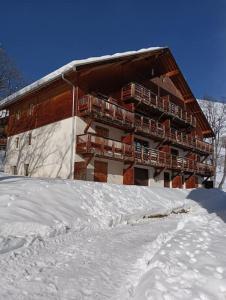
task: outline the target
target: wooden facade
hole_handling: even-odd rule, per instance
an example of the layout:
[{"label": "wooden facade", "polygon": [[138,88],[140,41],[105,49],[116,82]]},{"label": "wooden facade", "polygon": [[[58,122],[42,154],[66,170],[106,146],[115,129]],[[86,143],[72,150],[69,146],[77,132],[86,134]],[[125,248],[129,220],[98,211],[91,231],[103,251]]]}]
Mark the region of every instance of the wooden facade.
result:
[{"label": "wooden facade", "polygon": [[[19,98],[15,101],[4,106],[10,112],[7,121],[7,136],[12,137],[63,120],[74,117],[86,124],[82,133],[75,130],[75,153],[79,156],[79,160],[73,162],[75,179],[86,179],[88,164],[93,161],[93,180],[107,182],[110,161],[119,161],[122,165],[121,173],[124,184],[139,184],[148,185],[151,175],[155,180],[160,174],[164,174],[164,186],[170,186],[180,188],[184,186],[188,188],[197,187],[198,176],[205,180],[212,177],[215,167],[206,161],[213,153],[213,146],[204,139],[211,137],[213,133],[198,104],[177,65],[169,49],[165,49],[144,54],[139,54],[129,57],[124,56],[104,62],[98,61],[79,67],[75,70],[68,71],[67,78],[71,82],[71,86],[61,77],[50,83]],[[109,137],[109,127],[122,132],[119,138]],[[3,142],[4,136],[0,136],[0,147]],[[75,110],[72,110],[73,98],[75,102]],[[90,131],[95,122],[95,131]]]}]

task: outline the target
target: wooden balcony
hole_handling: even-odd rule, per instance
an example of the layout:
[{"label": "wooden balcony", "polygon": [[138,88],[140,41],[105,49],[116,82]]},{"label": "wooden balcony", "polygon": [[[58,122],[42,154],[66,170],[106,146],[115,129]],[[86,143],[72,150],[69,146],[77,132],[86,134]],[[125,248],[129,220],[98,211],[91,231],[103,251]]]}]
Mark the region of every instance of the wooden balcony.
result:
[{"label": "wooden balcony", "polygon": [[135,151],[135,160],[137,164],[147,165],[158,168],[164,168],[181,172],[189,173],[193,173],[204,176],[212,176],[214,173],[214,166],[209,164],[202,163],[183,157],[178,156],[174,156],[169,153],[168,153],[154,149],[150,149],[146,148],[143,147],[140,151]]},{"label": "wooden balcony", "polygon": [[209,155],[213,153],[213,146],[210,144],[190,136],[183,132],[170,128],[169,130],[165,130],[165,126],[157,121],[143,116],[138,114],[135,114],[134,124],[136,133],[147,137],[156,140],[167,140],[173,144],[185,149],[191,149],[191,150],[201,154],[207,154]]},{"label": "wooden balcony", "polygon": [[7,142],[7,138],[0,138],[0,150],[6,150]]},{"label": "wooden balcony", "polygon": [[118,141],[107,138],[101,137],[94,134],[88,133],[87,134],[79,135],[77,137],[77,142],[76,153],[86,155],[93,154],[96,156],[111,159],[123,161],[132,161],[134,158],[134,149],[133,145],[131,145]]},{"label": "wooden balcony", "polygon": [[89,116],[94,119],[107,124],[124,128],[132,128],[134,125],[134,113],[126,109],[125,109],[118,105],[109,101],[90,95],[86,95],[78,100],[78,104],[77,108],[78,116]]},{"label": "wooden balcony", "polygon": [[86,95],[80,99],[79,98],[77,109],[78,115],[82,117],[87,116],[102,123],[106,123],[112,126],[122,128],[120,129],[129,130],[135,129],[135,133],[156,140],[166,140],[185,149],[192,149],[192,150],[202,154],[211,154],[213,151],[212,145],[200,140],[192,138],[188,135],[180,131],[172,129],[172,128],[166,131],[164,125],[155,120],[132,112],[116,104],[101,98],[90,95]]},{"label": "wooden balcony", "polygon": [[125,162],[133,162],[137,164],[145,165],[150,166],[157,168],[163,168],[178,171],[178,172],[193,173],[204,176],[212,176],[214,172],[214,168],[213,165],[202,163],[186,158],[187,157],[174,156],[169,153],[164,152],[159,150],[142,147],[139,150],[135,149],[135,146],[118,141],[98,136],[94,134],[89,133],[80,135],[77,136],[77,142],[76,153],[83,155],[93,155],[104,158],[117,160]]},{"label": "wooden balcony", "polygon": [[160,123],[155,120],[136,114],[135,115],[135,119],[134,123],[135,127],[135,132],[142,135],[146,136],[150,138],[156,139],[160,139],[160,140],[165,138],[165,127]]},{"label": "wooden balcony", "polygon": [[183,132],[171,128],[165,132],[165,135],[168,140],[174,144],[177,145],[181,146],[186,149],[191,149],[196,152],[202,154],[207,154],[209,155],[213,153],[213,145],[204,141],[202,141]]},{"label": "wooden balcony", "polygon": [[169,100],[169,97],[165,98],[160,97],[153,93],[152,91],[141,85],[136,83],[129,83],[129,84],[123,87],[122,90],[122,96],[121,96],[123,101],[134,100],[138,102],[142,103],[149,107],[160,111],[160,112],[168,114],[168,115],[178,119],[179,120],[184,123],[190,125],[194,127],[196,126],[196,118],[191,114]]}]

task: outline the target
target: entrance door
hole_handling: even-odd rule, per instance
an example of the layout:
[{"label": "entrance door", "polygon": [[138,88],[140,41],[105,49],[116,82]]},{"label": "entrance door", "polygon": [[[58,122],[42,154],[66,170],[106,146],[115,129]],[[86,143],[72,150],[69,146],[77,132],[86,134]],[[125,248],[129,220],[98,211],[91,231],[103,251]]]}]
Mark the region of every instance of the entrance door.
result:
[{"label": "entrance door", "polygon": [[144,186],[148,186],[148,182],[149,178],[148,170],[146,169],[138,168],[134,168],[134,184],[137,185]]},{"label": "entrance door", "polygon": [[108,165],[108,163],[106,162],[98,161],[94,161],[94,181],[99,182],[107,182]]},{"label": "entrance door", "polygon": [[165,187],[169,188],[170,186],[170,174],[168,172],[164,172],[164,187]]},{"label": "entrance door", "polygon": [[172,182],[172,188],[182,188],[183,187],[182,176],[180,175],[176,175],[178,176],[173,177]]},{"label": "entrance door", "polygon": [[190,176],[190,177],[186,179],[185,184],[186,182],[186,187],[187,189],[192,188],[197,188],[198,186],[198,177],[194,175]]}]

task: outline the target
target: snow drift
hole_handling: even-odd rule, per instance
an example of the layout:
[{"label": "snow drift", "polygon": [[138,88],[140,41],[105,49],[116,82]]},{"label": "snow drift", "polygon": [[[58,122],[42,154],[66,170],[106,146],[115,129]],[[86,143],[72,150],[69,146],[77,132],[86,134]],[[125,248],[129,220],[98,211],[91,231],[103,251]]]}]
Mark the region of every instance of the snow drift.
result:
[{"label": "snow drift", "polygon": [[117,185],[80,181],[37,179],[13,176],[6,176],[2,174],[0,178],[0,253],[4,253],[8,251],[25,245],[29,245],[37,238],[51,237],[71,230],[75,231],[111,227],[121,224],[140,222],[144,218],[152,216],[164,216],[175,212],[188,210],[192,202],[188,200],[190,194],[196,201],[208,195],[209,199],[216,198],[217,191],[208,191],[202,190],[192,193],[188,190],[181,190]]},{"label": "snow drift", "polygon": [[0,183],[0,299],[17,299],[30,300],[82,299],[86,300],[99,299],[124,300],[139,299],[207,299],[226,299],[226,257],[225,253],[226,239],[226,225],[224,219],[226,215],[226,201],[225,192],[218,190],[206,190],[202,189],[186,190],[114,185],[80,181],[35,179],[2,175]]}]

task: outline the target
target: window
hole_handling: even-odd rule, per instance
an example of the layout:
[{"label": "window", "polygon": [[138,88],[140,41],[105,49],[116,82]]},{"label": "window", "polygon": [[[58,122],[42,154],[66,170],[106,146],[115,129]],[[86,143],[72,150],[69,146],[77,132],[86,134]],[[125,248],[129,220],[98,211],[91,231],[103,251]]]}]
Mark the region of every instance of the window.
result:
[{"label": "window", "polygon": [[177,149],[171,148],[171,154],[174,156],[178,156],[179,155],[179,151]]},{"label": "window", "polygon": [[109,129],[99,126],[96,126],[96,134],[99,136],[107,138],[109,137]]},{"label": "window", "polygon": [[28,113],[30,116],[33,115],[34,108],[34,104],[30,103],[32,104],[29,104],[29,108]]},{"label": "window", "polygon": [[16,141],[16,147],[18,150],[19,146],[19,137],[17,137],[15,143]]},{"label": "window", "polygon": [[19,120],[21,115],[20,111],[17,111],[16,114],[16,119]]},{"label": "window", "polygon": [[25,176],[29,176],[29,164],[24,164],[24,174]]},{"label": "window", "polygon": [[17,166],[12,166],[12,173],[13,175],[17,175]]},{"label": "window", "polygon": [[28,135],[28,145],[31,145],[32,138],[32,134],[31,131]]},{"label": "window", "polygon": [[170,186],[170,174],[168,172],[164,172],[164,187],[165,187],[169,188]]},{"label": "window", "polygon": [[141,152],[142,150],[143,147],[144,149],[145,154],[147,152],[148,152],[149,143],[148,142],[143,140],[135,139],[134,144],[135,142],[135,149],[137,152]]}]

